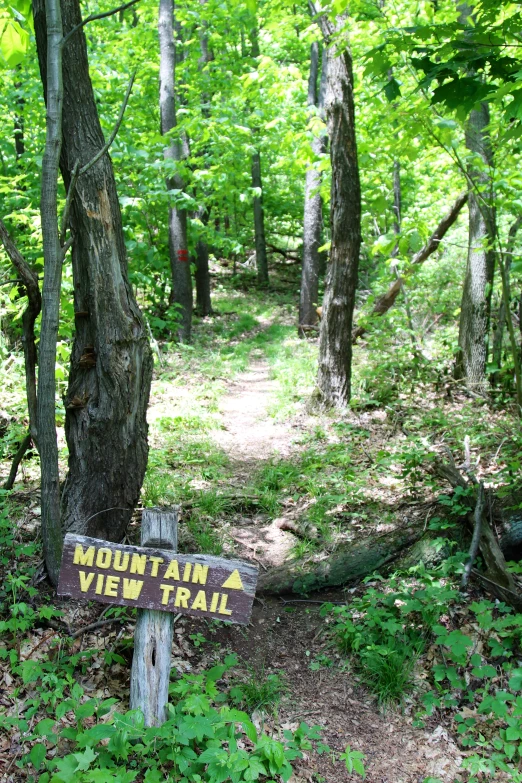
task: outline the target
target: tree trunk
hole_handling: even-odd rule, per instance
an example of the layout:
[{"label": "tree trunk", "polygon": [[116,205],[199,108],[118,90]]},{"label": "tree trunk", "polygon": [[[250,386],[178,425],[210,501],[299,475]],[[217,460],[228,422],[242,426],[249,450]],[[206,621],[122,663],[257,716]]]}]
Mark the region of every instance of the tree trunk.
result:
[{"label": "tree trunk", "polygon": [[[196,272],[195,270],[196,293],[196,310],[199,316],[204,317],[212,314],[211,293],[209,267],[209,250],[207,242],[203,238],[199,238],[196,244],[195,260]],[[205,221],[206,214],[203,214],[201,220]]]},{"label": "tree trunk", "polygon": [[[138,499],[146,467],[148,451],[146,414],[152,371],[152,359],[145,328],[128,279],[127,262],[120,211],[111,160],[107,153],[78,180],[72,203],[70,221],[74,241],[72,253],[76,328],[66,400],[66,434],[69,451],[69,469],[62,501],[62,519],[65,530],[109,540],[121,540]],[[73,168],[87,164],[104,147],[104,141],[89,75],[86,42],[83,30],[79,29],[68,39],[63,52],[64,101],[61,170],[67,186],[70,182]],[[45,19],[43,15],[43,0],[33,0],[34,18],[41,72],[45,74]],[[81,23],[79,0],[62,0],[64,35]]]},{"label": "tree trunk", "polygon": [[[260,150],[256,149],[252,155],[251,166],[252,187],[258,191],[259,195],[255,195],[253,201],[254,221],[256,264],[258,280],[261,285],[267,285],[269,281],[267,256],[265,235],[262,187],[261,164]],[[260,52],[257,19],[253,14],[253,23],[249,34],[251,45],[250,51],[251,57],[255,59],[260,56]],[[257,134],[258,130],[254,127],[253,136]]]},{"label": "tree trunk", "polygon": [[[496,328],[494,332],[493,338],[492,361],[497,370],[492,377],[492,381],[496,382],[498,379],[498,372],[501,368],[502,362],[503,337],[506,317],[511,317],[511,313],[506,311],[504,298],[502,295],[496,318]],[[522,216],[518,216],[509,228],[506,250],[505,273],[508,281],[515,248],[515,239],[522,223]]]},{"label": "tree trunk", "polygon": [[495,235],[495,210],[493,206],[493,187],[489,168],[494,164],[488,129],[490,118],[488,105],[482,102],[480,109],[471,111],[466,130],[466,146],[475,155],[475,161],[468,166],[469,188],[469,230],[467,263],[462,296],[459,330],[459,353],[457,357],[455,377],[464,379],[468,389],[481,393],[486,391],[486,367],[488,355],[488,339],[492,290],[495,262],[495,253],[493,247]]},{"label": "tree trunk", "polygon": [[[169,247],[172,281],[170,304],[176,307],[180,321],[178,331],[178,340],[189,343],[191,336],[193,295],[187,241],[187,211],[172,205],[169,209]],[[173,0],[160,0],[158,23],[160,58],[160,94],[161,134],[168,134],[177,126],[175,86],[176,48],[174,33],[174,13]],[[183,139],[172,139],[164,152],[165,159],[181,163],[186,156],[186,146]],[[184,190],[185,184],[178,168],[175,174],[167,180],[167,189]]]},{"label": "tree trunk", "polygon": [[[209,270],[209,247],[204,235],[200,235],[196,244],[195,257],[196,312],[203,317],[212,314],[210,275]],[[204,20],[200,34],[200,46],[201,56],[197,66],[201,72],[215,58],[209,46],[208,35],[208,24]],[[210,118],[211,108],[211,95],[207,90],[203,90],[201,97],[201,109],[203,117]],[[201,207],[197,215],[204,227],[208,224],[209,214],[206,207]],[[200,0],[200,5],[205,6],[208,0]],[[208,74],[205,75],[208,85]]]},{"label": "tree trunk", "polygon": [[9,234],[2,220],[0,220],[0,238],[5,250],[23,283],[28,299],[28,303],[22,317],[23,333],[22,340],[23,344],[25,376],[29,421],[29,433],[35,445],[37,444],[37,384],[36,377],[37,353],[35,335],[35,323],[41,311],[42,301],[37,275],[31,268],[19,251]]},{"label": "tree trunk", "polygon": [[41,525],[44,557],[48,573],[52,583],[57,585],[61,560],[62,542],[60,518],[60,495],[58,453],[56,426],[56,349],[58,334],[63,253],[60,241],[57,206],[57,191],[62,135],[63,85],[62,72],[62,45],[63,33],[60,0],[45,0],[46,44],[46,91],[47,95],[46,138],[42,167],[40,208],[43,240],[44,270],[37,404],[37,429],[41,468]]},{"label": "tree trunk", "polygon": [[[361,236],[361,197],[356,144],[352,60],[348,44],[337,40],[332,44],[334,28],[325,16],[320,16],[319,21],[326,43],[333,48],[328,57],[327,86],[325,104],[329,135],[332,176],[330,212],[331,238],[330,261],[325,285],[320,336],[318,386],[320,395],[324,404],[344,407],[349,404],[351,393],[352,327],[358,271]],[[338,30],[345,26],[346,17],[338,17]]]},{"label": "tree trunk", "polygon": [[[322,179],[321,172],[312,167],[306,173],[303,233],[303,251],[298,332],[300,336],[306,336],[307,331],[316,325],[318,318],[317,314],[319,277],[321,261],[319,250],[321,244],[322,224],[322,199],[319,191]],[[324,99],[327,63],[327,51],[323,49],[323,62],[321,80],[321,88],[318,94],[317,85],[319,66],[319,44],[315,41],[311,46],[311,62],[308,89],[308,106],[318,108],[320,115],[324,116]],[[319,136],[312,139],[312,151],[315,158],[326,151],[326,140],[324,136]]]},{"label": "tree trunk", "polygon": [[254,196],[253,204],[254,216],[255,242],[257,274],[259,283],[263,285],[267,284],[269,280],[268,273],[268,265],[266,247],[264,220],[264,213],[262,197],[262,189],[261,166],[260,152],[257,149],[252,156],[252,187],[258,190],[258,195]]},{"label": "tree trunk", "polygon": [[318,562],[308,559],[291,561],[260,575],[258,583],[258,593],[273,594],[296,593],[306,593],[330,587],[339,586],[371,574],[396,558],[400,553],[423,537],[423,526],[398,529],[390,533],[340,545],[328,558]]},{"label": "tree trunk", "polygon": [[[393,164],[393,186],[394,202],[393,206],[394,218],[393,229],[396,236],[400,236],[401,227],[402,205],[400,169],[400,162],[396,159]],[[398,251],[398,245],[394,249],[394,255],[397,255]]]},{"label": "tree trunk", "polygon": [[[17,91],[16,103],[17,105],[17,110],[15,114],[14,125],[14,130],[15,152],[17,161],[25,154],[24,121],[24,116],[25,100],[21,92],[22,82],[18,81],[14,84]],[[19,73],[21,71],[21,67],[19,64],[16,69]]]}]

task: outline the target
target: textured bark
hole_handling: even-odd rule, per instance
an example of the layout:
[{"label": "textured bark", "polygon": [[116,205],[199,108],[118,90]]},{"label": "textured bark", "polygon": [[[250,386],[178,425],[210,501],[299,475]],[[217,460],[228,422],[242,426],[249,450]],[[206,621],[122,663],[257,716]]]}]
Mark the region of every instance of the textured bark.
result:
[{"label": "textured bark", "polygon": [[494,164],[488,129],[490,118],[488,104],[482,103],[481,108],[471,111],[466,130],[466,146],[475,155],[475,161],[468,166],[468,176],[470,181],[469,198],[469,230],[467,263],[462,296],[459,330],[459,353],[457,357],[455,377],[464,379],[468,388],[477,392],[486,392],[486,367],[488,355],[488,341],[492,288],[495,264],[495,253],[493,247],[495,235],[495,210],[493,206],[493,186],[489,169]]},{"label": "textured bark", "polygon": [[[70,225],[74,240],[72,253],[76,326],[66,402],[66,434],[69,451],[69,469],[62,501],[62,519],[65,530],[110,540],[121,540],[138,499],[146,467],[148,452],[146,414],[152,371],[152,359],[145,328],[128,279],[126,254],[120,211],[111,161],[107,153],[78,180],[70,214]],[[88,164],[105,145],[89,75],[86,43],[83,30],[77,30],[68,41],[63,54],[64,92],[62,173],[67,186],[75,166]],[[45,20],[42,13],[43,0],[34,0],[33,6],[40,67],[45,72]],[[64,35],[81,22],[81,14],[78,0],[62,0]]]},{"label": "textured bark", "polygon": [[[468,200],[468,193],[466,192],[460,195],[451,208],[438,225],[426,244],[414,256],[409,267],[408,272],[421,264],[432,254],[438,249],[443,238],[449,229],[456,221],[462,209]],[[393,306],[401,290],[400,280],[395,280],[390,286],[384,295],[377,299],[372,310],[371,316],[382,316]],[[357,326],[353,331],[351,340],[355,343],[357,339],[366,333],[368,327],[362,326]]]},{"label": "textured bark", "polygon": [[[210,275],[209,270],[209,247],[204,236],[200,236],[196,244],[195,257],[196,312],[203,317],[212,314]],[[208,24],[204,21],[200,33],[200,47],[201,55],[198,66],[201,71],[215,59],[208,40]],[[201,105],[202,115],[206,118],[210,118],[211,96],[206,88],[201,94]],[[197,216],[203,225],[208,225],[209,213],[206,207],[202,207],[199,211]],[[200,0],[200,5],[206,5],[207,0]],[[208,75],[205,80],[208,86]]]},{"label": "textured bark", "polygon": [[0,239],[9,258],[17,271],[27,294],[28,300],[27,306],[22,317],[25,378],[29,420],[29,431],[35,445],[37,441],[37,395],[36,376],[37,354],[35,335],[35,322],[41,310],[42,300],[37,276],[21,254],[10,236],[4,223],[0,219]]},{"label": "textured bark", "polygon": [[[189,343],[191,336],[193,295],[187,241],[187,211],[172,205],[169,209],[169,247],[172,281],[170,304],[176,306],[180,320],[178,340]],[[173,0],[160,0],[158,24],[160,55],[160,95],[161,133],[165,135],[171,133],[177,124],[176,111],[175,79],[176,65],[176,47],[174,33],[174,13]],[[164,152],[165,159],[181,163],[186,156],[186,145],[183,139],[171,139]],[[185,184],[179,170],[167,182],[167,189],[184,190]]]},{"label": "textured bark", "polygon": [[259,282],[265,286],[268,282],[268,266],[265,235],[263,202],[262,193],[261,160],[260,153],[257,149],[252,156],[252,187],[259,190],[259,195],[255,195],[253,200],[255,243],[257,274]]},{"label": "textured bark", "polygon": [[44,558],[48,574],[53,584],[58,582],[62,545],[60,517],[60,494],[55,402],[56,390],[56,349],[58,334],[63,253],[59,233],[57,205],[57,189],[62,136],[63,83],[62,76],[62,40],[63,36],[60,0],[45,0],[46,41],[47,47],[45,84],[47,96],[46,139],[42,167],[40,211],[42,228],[44,265],[44,276],[42,296],[42,319],[40,333],[40,355],[37,400],[37,421],[41,471],[41,524]]},{"label": "textured bark", "polygon": [[[261,168],[261,160],[260,151],[256,150],[252,155],[251,164],[251,169],[252,187],[259,190],[259,195],[254,196],[253,204],[256,260],[257,275],[259,283],[263,285],[267,285],[269,280],[268,271],[268,265],[265,234]],[[260,56],[259,36],[258,31],[257,19],[254,14],[253,19],[253,24],[249,34],[251,46],[250,51],[250,56],[255,59]],[[254,137],[258,129],[253,128]]]},{"label": "textured bark", "polygon": [[[299,313],[299,334],[304,337],[309,329],[315,327],[318,320],[317,314],[319,278],[321,262],[320,251],[323,220],[322,215],[322,200],[319,191],[322,179],[321,172],[312,167],[306,173],[303,230],[303,253]],[[326,75],[327,51],[323,50],[323,63],[321,79],[322,88],[318,91],[317,86],[319,67],[319,44],[315,41],[311,46],[311,62],[308,89],[308,106],[317,108],[320,114],[324,116],[324,100]],[[326,139],[323,135],[312,139],[312,151],[315,158],[326,152]]]},{"label": "textured bark", "polygon": [[195,262],[196,269],[195,273],[196,291],[196,312],[202,317],[208,316],[213,312],[211,300],[210,274],[209,271],[209,249],[208,245],[204,239],[200,238],[196,243]]},{"label": "textured bark", "polygon": [[306,559],[289,562],[260,575],[258,583],[258,593],[273,594],[296,593],[305,593],[345,584],[353,580],[362,578],[376,571],[399,556],[404,550],[423,537],[423,525],[417,527],[400,529],[390,533],[340,545],[327,559],[316,562]]},{"label": "textured bark", "polygon": [[[361,237],[361,200],[356,141],[352,59],[348,44],[337,39],[334,45],[330,42],[335,29],[323,15],[319,21],[326,43],[332,47],[328,57],[328,69],[325,105],[330,145],[332,177],[330,210],[331,236],[330,261],[325,285],[320,336],[318,386],[321,399],[326,405],[344,406],[348,405],[351,393],[351,367],[352,351],[351,336],[358,272]],[[337,23],[339,29],[344,27],[346,19],[340,16]]]},{"label": "textured bark", "polygon": [[[493,343],[492,356],[493,364],[500,370],[502,363],[502,355],[504,328],[506,321],[506,316],[511,318],[511,313],[507,311],[504,297],[502,297],[496,316],[496,326],[493,337]],[[522,216],[518,216],[509,229],[506,249],[505,274],[509,281],[510,270],[513,258],[516,238],[518,232],[522,224]],[[498,378],[498,374],[496,373],[491,377],[495,382]]]}]

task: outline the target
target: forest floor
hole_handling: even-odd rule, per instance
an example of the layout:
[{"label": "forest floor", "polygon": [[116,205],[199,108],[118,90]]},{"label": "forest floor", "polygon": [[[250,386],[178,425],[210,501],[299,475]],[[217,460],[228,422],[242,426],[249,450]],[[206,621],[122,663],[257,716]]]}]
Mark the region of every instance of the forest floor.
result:
[{"label": "forest floor", "polygon": [[[408,339],[392,348],[377,343],[355,351],[354,408],[337,415],[310,406],[316,369],[317,343],[296,338],[295,304],[287,286],[275,287],[262,299],[245,289],[220,284],[214,293],[219,315],[197,322],[193,346],[162,346],[156,367],[149,410],[151,452],[142,497],[143,507],[180,505],[180,551],[238,556],[255,562],[263,572],[293,557],[323,560],[343,542],[393,530],[407,521],[428,527],[462,513],[462,507],[435,482],[423,466],[432,449],[444,443],[460,460],[465,435],[470,436],[473,460],[478,474],[501,483],[508,471],[515,472],[518,446],[508,411],[458,393],[440,361],[437,368],[413,372]],[[467,750],[460,744],[451,715],[441,707],[419,723],[417,693],[426,693],[430,662],[441,658],[433,639],[417,662],[398,704],[384,708],[362,682],[359,668],[335,646],[323,603],[349,603],[382,583],[377,579],[298,599],[261,597],[255,601],[251,623],[246,628],[182,617],[176,624],[172,666],[179,672],[200,671],[221,661],[227,652],[237,653],[238,662],[225,677],[226,686],[240,684],[246,695],[243,707],[277,736],[303,721],[321,727],[322,739],[331,749],[322,753],[311,751],[295,762],[292,783],[340,783],[357,780],[337,757],[348,746],[364,754],[368,783],[418,783],[426,779],[451,783],[470,779],[460,769]],[[0,627],[21,662],[17,667],[0,654],[0,706],[7,716],[31,714],[30,725],[52,709],[75,680],[91,697],[116,698],[127,708],[134,617],[119,607],[100,612],[98,605],[58,600],[37,569],[34,576],[11,579],[4,617],[27,617]],[[6,572],[38,561],[39,495],[36,458],[27,459],[0,519],[2,562]],[[10,783],[32,780],[26,768],[18,768],[29,746],[16,726],[0,740],[0,779]],[[4,385],[0,407],[16,412],[23,380]],[[444,621],[449,628],[471,628],[475,620],[460,606],[451,610]],[[139,512],[127,534],[132,544],[139,541]],[[83,631],[101,618],[108,624]],[[60,669],[55,663],[67,648],[67,655]],[[50,746],[48,758],[61,751]],[[482,597],[474,586],[470,598]]]},{"label": "forest floor", "polygon": [[[313,596],[312,601],[265,598],[256,602],[251,622],[247,629],[225,626],[213,632],[212,641],[236,653],[255,677],[278,676],[284,684],[284,696],[275,715],[269,712],[265,717],[272,729],[296,729],[301,719],[321,727],[324,741],[340,755],[348,744],[365,754],[368,783],[415,783],[429,776],[450,782],[455,779],[462,756],[442,725],[433,724],[428,731],[412,728],[412,716],[396,708],[383,713],[368,692],[355,681],[349,670],[340,671],[338,664],[319,669],[313,666],[313,661],[330,660],[331,644],[324,637],[324,622],[320,614],[320,605],[327,601],[346,600],[342,590]],[[277,421],[268,413],[279,386],[270,375],[270,366],[265,359],[254,356],[249,368],[229,383],[219,403],[219,417],[211,437],[230,459],[229,486],[248,487],[263,466],[281,459],[297,459],[304,446],[300,442],[318,423],[318,417],[304,413],[289,420]],[[286,561],[298,540],[291,531],[281,529],[281,524],[296,516],[295,507],[273,520],[262,514],[240,517],[227,530],[228,552],[255,561],[265,570]],[[297,764],[292,783],[304,783],[321,779],[330,783],[340,783],[357,779],[326,755],[309,757]],[[194,632],[205,631],[200,622],[184,621]],[[177,405],[174,388],[172,404]]]}]

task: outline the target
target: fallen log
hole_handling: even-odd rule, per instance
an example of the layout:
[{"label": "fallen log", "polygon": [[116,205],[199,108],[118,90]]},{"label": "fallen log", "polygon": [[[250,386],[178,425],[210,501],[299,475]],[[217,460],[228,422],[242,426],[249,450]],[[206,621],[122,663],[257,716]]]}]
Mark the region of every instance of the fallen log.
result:
[{"label": "fallen log", "polygon": [[257,594],[283,594],[287,593],[304,594],[327,588],[340,586],[365,577],[397,559],[403,551],[421,539],[424,534],[423,525],[404,527],[380,535],[343,543],[333,552],[325,556],[323,560],[301,559],[290,561],[261,575],[258,582]]}]

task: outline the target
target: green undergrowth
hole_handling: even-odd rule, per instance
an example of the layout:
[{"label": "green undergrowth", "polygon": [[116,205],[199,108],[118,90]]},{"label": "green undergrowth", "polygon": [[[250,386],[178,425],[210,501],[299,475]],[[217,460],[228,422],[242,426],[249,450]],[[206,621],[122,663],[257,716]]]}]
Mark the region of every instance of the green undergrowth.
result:
[{"label": "green undergrowth", "polygon": [[346,605],[338,606],[327,604],[323,608],[332,642],[343,655],[347,656],[354,671],[384,708],[406,701],[416,706],[415,724],[421,727],[434,718],[453,732],[465,756],[462,763],[467,783],[491,779],[503,772],[511,783],[519,783],[522,779],[522,616],[500,601],[471,600],[459,592],[456,583],[462,558],[456,555],[434,571],[427,571],[421,567],[383,579],[369,577],[365,591]]},{"label": "green undergrowth", "polygon": [[320,752],[331,751],[320,742],[319,728],[302,723],[296,731],[283,730],[278,738],[256,729],[249,715],[234,706],[234,699],[221,681],[231,667],[237,664],[236,656],[226,656],[224,662],[198,674],[183,674],[171,682],[167,720],[159,727],[145,727],[142,713],[137,710],[119,712],[117,698],[90,698],[71,674],[89,654],[69,657],[65,666],[55,665],[57,681],[63,688],[60,699],[48,706],[47,717],[40,717],[38,698],[45,697],[45,666],[14,666],[14,674],[21,677],[25,685],[33,683],[38,695],[25,710],[23,717],[3,718],[3,729],[17,729],[24,752],[16,766],[28,774],[27,780],[42,783],[131,783],[137,780],[149,783],[168,781],[175,783],[212,783],[287,780],[292,776],[292,762],[319,744]]},{"label": "green undergrowth", "polygon": [[[302,722],[295,730],[255,728],[251,715],[257,710],[274,711],[286,687],[281,675],[250,670],[243,676],[236,655],[226,655],[212,667],[183,673],[172,670],[167,719],[160,727],[145,727],[142,712],[125,708],[115,672],[129,666],[132,647],[118,635],[111,648],[81,649],[67,633],[64,620],[71,619],[67,613],[57,609],[30,583],[36,565],[36,544],[17,530],[13,520],[16,508],[4,504],[0,517],[0,560],[4,575],[0,589],[0,663],[17,703],[11,701],[0,710],[0,732],[15,738],[16,750],[10,765],[11,775],[32,783],[228,783],[289,781],[293,773],[293,763],[309,753],[327,753],[330,758],[363,771],[361,754],[347,749],[341,756],[322,741],[319,728]],[[89,680],[103,671],[107,685],[116,677],[110,695],[93,696]],[[51,654],[35,654],[43,641],[37,630],[42,624],[47,625],[46,638]],[[48,631],[48,623],[63,624],[64,631]],[[196,647],[206,640],[199,635],[191,637]]]}]

